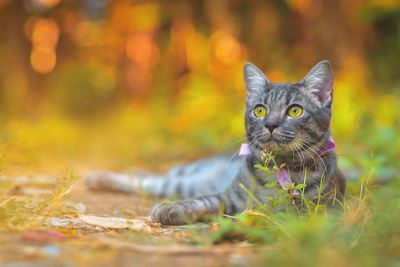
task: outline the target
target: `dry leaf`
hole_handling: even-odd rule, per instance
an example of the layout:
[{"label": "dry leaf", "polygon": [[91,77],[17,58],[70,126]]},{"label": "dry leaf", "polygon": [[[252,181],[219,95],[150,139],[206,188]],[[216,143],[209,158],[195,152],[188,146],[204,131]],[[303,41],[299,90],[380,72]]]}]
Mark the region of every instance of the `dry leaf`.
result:
[{"label": "dry leaf", "polygon": [[45,225],[53,227],[59,227],[65,229],[80,229],[91,230],[94,228],[84,223],[82,220],[78,219],[61,218],[57,218],[53,217],[54,218],[50,218],[45,221]]},{"label": "dry leaf", "polygon": [[104,228],[119,229],[131,229],[141,231],[152,232],[151,228],[145,221],[136,219],[128,219],[112,217],[102,217],[86,215],[81,215],[80,218],[83,222],[90,225],[99,226]]}]

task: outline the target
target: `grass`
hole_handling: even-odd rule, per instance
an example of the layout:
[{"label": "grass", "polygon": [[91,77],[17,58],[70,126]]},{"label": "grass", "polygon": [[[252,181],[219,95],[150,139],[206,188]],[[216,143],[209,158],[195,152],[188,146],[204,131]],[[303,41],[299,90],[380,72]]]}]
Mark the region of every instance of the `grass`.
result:
[{"label": "grass", "polygon": [[[309,205],[311,202],[301,197],[307,204],[306,211],[290,208],[286,208],[285,212],[271,213],[270,208],[262,205],[255,209],[248,210],[232,218],[220,217],[216,219],[218,226],[201,241],[213,243],[233,242],[245,240],[256,244],[265,245],[270,249],[261,255],[259,261],[260,265],[266,264],[270,266],[287,266],[291,265],[302,266],[379,266],[400,266],[400,202],[400,175],[395,176],[383,186],[372,182],[376,180],[375,167],[370,166],[369,172],[355,180],[349,182],[346,196],[342,204],[334,209],[328,209],[318,201],[315,205]],[[280,197],[277,201],[289,202],[291,197]],[[276,206],[276,203],[272,202],[272,206]]]},{"label": "grass", "polygon": [[[200,246],[213,244],[247,242],[263,247],[262,253],[258,254],[255,264],[274,266],[296,265],[301,266],[378,266],[400,266],[400,260],[400,178],[398,160],[400,156],[400,126],[381,126],[373,121],[374,127],[366,127],[372,120],[365,119],[353,137],[337,141],[340,166],[348,178],[346,198],[336,209],[327,209],[322,205],[308,205],[305,212],[288,208],[286,212],[271,213],[267,207],[249,210],[232,218],[218,217],[207,232],[194,232],[178,241]],[[34,229],[44,229],[43,222],[50,217],[75,217],[77,213],[65,207],[65,201],[85,170],[96,168],[126,170],[129,166],[136,165],[152,168],[161,163],[161,170],[194,153],[207,154],[222,152],[230,141],[218,131],[212,133],[197,143],[205,129],[191,130],[191,140],[184,140],[180,134],[161,130],[164,126],[158,126],[150,120],[152,114],[136,116],[128,111],[122,111],[117,117],[106,119],[104,123],[79,124],[67,119],[57,119],[51,116],[32,123],[24,121],[12,121],[5,125],[1,134],[8,146],[1,146],[0,164],[3,176],[0,186],[0,231],[18,233]],[[51,187],[52,195],[41,196],[16,194],[19,186],[11,176],[54,172],[57,179]],[[143,235],[132,232],[122,232],[122,236],[142,240]],[[285,199],[281,197],[272,201],[276,204]],[[204,143],[209,144],[204,150],[199,149]],[[37,187],[41,185],[28,176]],[[137,140],[128,146],[129,140]],[[162,237],[157,237],[161,244]]]},{"label": "grass", "polygon": [[254,243],[266,245],[271,249],[261,256],[261,262],[266,262],[270,266],[285,266],[289,265],[306,266],[336,265],[347,266],[376,266],[382,264],[386,266],[399,266],[400,255],[398,252],[400,248],[400,231],[398,227],[400,220],[400,198],[398,194],[400,187],[400,183],[396,179],[387,185],[379,188],[373,192],[363,189],[357,198],[351,193],[346,197],[343,210],[337,210],[319,209],[318,213],[310,212],[299,214],[292,210],[284,213],[268,214],[262,211],[248,210],[233,219],[221,217],[217,219],[218,229],[206,236],[208,242],[218,243],[242,240],[247,240]]},{"label": "grass", "polygon": [[[73,168],[67,168],[61,176],[56,178],[56,182],[51,190],[52,193],[44,196],[42,195],[32,195],[18,194],[18,190],[20,190],[20,186],[11,178],[4,180],[0,189],[0,230],[8,232],[21,232],[33,229],[40,229],[44,228],[43,223],[47,218],[61,216],[74,216],[71,212],[67,212],[64,208],[64,202],[79,180],[79,177],[74,174]],[[40,187],[40,183],[36,183],[36,187]]]}]

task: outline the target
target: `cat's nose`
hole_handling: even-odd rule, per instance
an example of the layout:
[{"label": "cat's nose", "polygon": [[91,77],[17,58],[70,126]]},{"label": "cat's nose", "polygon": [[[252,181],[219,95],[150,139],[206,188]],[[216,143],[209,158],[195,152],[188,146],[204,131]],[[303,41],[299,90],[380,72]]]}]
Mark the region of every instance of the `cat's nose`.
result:
[{"label": "cat's nose", "polygon": [[269,130],[270,133],[272,133],[274,129],[278,127],[279,125],[275,122],[268,122],[270,123],[266,123],[265,127]]}]

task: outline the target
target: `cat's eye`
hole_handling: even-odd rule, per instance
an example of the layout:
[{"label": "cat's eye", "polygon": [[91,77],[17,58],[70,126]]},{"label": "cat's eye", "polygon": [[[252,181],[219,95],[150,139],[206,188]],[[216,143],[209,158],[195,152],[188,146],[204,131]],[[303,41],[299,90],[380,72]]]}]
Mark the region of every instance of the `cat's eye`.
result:
[{"label": "cat's eye", "polygon": [[303,110],[301,106],[297,105],[293,105],[289,107],[288,111],[288,115],[292,117],[299,117],[303,112]]},{"label": "cat's eye", "polygon": [[260,117],[264,117],[267,113],[267,109],[265,107],[261,105],[257,105],[254,110],[254,112],[255,116]]}]

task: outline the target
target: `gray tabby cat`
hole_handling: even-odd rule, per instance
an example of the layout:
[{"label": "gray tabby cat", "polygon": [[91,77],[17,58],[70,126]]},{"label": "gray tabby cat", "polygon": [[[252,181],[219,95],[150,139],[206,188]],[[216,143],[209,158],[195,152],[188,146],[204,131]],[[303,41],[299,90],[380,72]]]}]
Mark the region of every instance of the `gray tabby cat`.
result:
[{"label": "gray tabby cat", "polygon": [[323,154],[329,142],[332,98],[333,73],[329,61],[322,61],[313,67],[302,81],[295,83],[273,83],[255,66],[249,63],[244,64],[244,79],[246,87],[246,101],[245,120],[246,136],[250,150],[247,156],[219,156],[200,160],[190,164],[176,167],[163,175],[147,173],[136,173],[131,176],[106,172],[93,172],[86,177],[86,184],[92,189],[105,189],[130,193],[140,190],[157,197],[181,196],[183,200],[158,205],[153,208],[152,217],[154,221],[167,225],[177,225],[197,221],[206,215],[217,214],[222,210],[226,214],[233,215],[247,209],[249,202],[249,195],[244,188],[248,189],[259,202],[264,203],[269,201],[266,196],[275,197],[277,190],[264,186],[276,179],[276,175],[269,175],[254,166],[263,163],[266,150],[275,154],[274,163],[270,160],[268,168],[272,171],[274,165],[281,166],[283,163],[290,174],[290,179],[295,185],[305,183],[304,194],[308,199],[314,199],[320,193],[325,196],[325,201],[329,204],[343,196],[345,189],[345,180],[337,166],[335,152],[331,150]]}]

